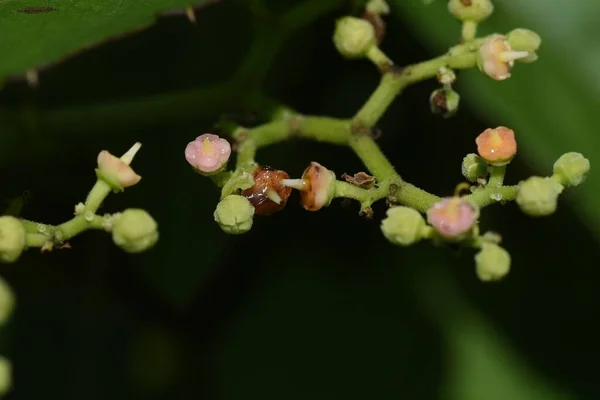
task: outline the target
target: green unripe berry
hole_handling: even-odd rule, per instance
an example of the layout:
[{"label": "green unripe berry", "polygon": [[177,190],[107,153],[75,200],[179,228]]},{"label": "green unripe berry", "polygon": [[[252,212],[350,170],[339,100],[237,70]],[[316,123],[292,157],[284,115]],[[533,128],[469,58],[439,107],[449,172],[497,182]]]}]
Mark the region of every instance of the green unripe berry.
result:
[{"label": "green unripe berry", "polygon": [[540,177],[534,176],[520,183],[517,192],[515,200],[523,212],[531,216],[536,217],[546,216],[554,213],[557,207],[557,200],[564,187],[552,179],[544,177]]},{"label": "green unripe berry", "polygon": [[494,243],[488,242],[484,242],[479,252],[475,255],[476,273],[480,280],[486,282],[499,280],[506,276],[510,270],[511,260],[510,254],[505,249]]},{"label": "green unripe berry", "polygon": [[242,234],[247,232],[252,228],[255,209],[246,197],[238,195],[228,195],[219,202],[214,213],[214,218],[224,232],[230,234]]},{"label": "green unripe berry", "polygon": [[479,23],[488,18],[494,12],[494,6],[491,0],[449,0],[448,5],[448,11],[455,17],[461,21],[470,21]]},{"label": "green unripe berry", "polygon": [[521,28],[517,28],[510,32],[506,35],[506,39],[509,44],[511,49],[515,51],[524,51],[532,53],[537,51],[541,45],[542,41],[540,36],[535,32],[527,29]]},{"label": "green unripe berry", "polygon": [[558,178],[562,185],[569,187],[577,186],[585,180],[590,170],[590,164],[589,160],[579,153],[573,152],[564,153],[554,164],[553,171],[555,178]]},{"label": "green unripe berry", "polygon": [[386,238],[393,244],[401,246],[407,246],[415,243],[426,237],[429,230],[423,217],[419,212],[411,208],[402,206],[389,208],[386,213],[387,217],[382,220],[381,227],[382,232]]},{"label": "green unripe berry", "polygon": [[461,169],[462,174],[468,181],[473,182],[477,182],[478,179],[486,177],[488,173],[488,165],[481,157],[474,153],[470,153],[465,156],[462,162]]},{"label": "green unripe berry", "polygon": [[376,45],[376,33],[374,28],[371,23],[364,19],[353,17],[344,17],[337,20],[333,40],[335,47],[342,56],[349,59],[363,58],[372,47]]},{"label": "green unripe berry", "polygon": [[12,363],[7,358],[0,356],[0,396],[5,395],[12,387]]},{"label": "green unripe berry", "polygon": [[18,260],[26,245],[26,232],[20,220],[11,216],[0,216],[0,263],[12,263]]},{"label": "green unripe berry", "polygon": [[157,223],[145,210],[139,209],[127,209],[119,215],[115,216],[112,233],[112,237],[115,244],[128,253],[139,253],[147,250],[154,246],[158,240],[159,236]]}]

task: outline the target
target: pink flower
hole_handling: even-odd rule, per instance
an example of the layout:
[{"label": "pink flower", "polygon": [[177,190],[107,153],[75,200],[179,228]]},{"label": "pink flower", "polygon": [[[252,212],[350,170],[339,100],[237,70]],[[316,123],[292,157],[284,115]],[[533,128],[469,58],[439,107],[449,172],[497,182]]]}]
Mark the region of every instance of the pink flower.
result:
[{"label": "pink flower", "polygon": [[471,230],[476,223],[479,215],[478,208],[463,198],[457,197],[450,197],[443,199],[431,207],[427,212],[427,217],[428,221],[442,237],[449,239],[459,239]]},{"label": "pink flower", "polygon": [[187,145],[185,151],[185,157],[190,165],[200,172],[209,173],[217,172],[225,166],[231,155],[231,147],[228,141],[213,134],[206,133],[198,137]]},{"label": "pink flower", "polygon": [[98,167],[97,171],[102,177],[106,181],[118,191],[136,184],[142,179],[129,165],[137,152],[141,148],[141,143],[135,143],[130,150],[120,158],[116,157],[106,150],[101,151],[98,155],[97,160]]}]

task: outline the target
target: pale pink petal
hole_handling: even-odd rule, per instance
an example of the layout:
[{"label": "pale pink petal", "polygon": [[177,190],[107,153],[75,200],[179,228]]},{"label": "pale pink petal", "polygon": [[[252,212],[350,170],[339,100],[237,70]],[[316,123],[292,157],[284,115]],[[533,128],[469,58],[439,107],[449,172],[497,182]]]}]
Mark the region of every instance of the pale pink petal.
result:
[{"label": "pale pink petal", "polygon": [[219,170],[226,164],[230,157],[231,153],[231,147],[228,141],[213,134],[203,134],[187,145],[185,151],[185,157],[189,164],[193,167],[203,172],[213,172]]}]

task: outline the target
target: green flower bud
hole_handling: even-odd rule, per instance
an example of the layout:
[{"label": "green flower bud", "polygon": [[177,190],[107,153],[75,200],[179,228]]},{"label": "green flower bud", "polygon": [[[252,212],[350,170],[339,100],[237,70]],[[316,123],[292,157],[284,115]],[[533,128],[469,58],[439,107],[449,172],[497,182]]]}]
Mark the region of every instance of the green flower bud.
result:
[{"label": "green flower bud", "polygon": [[139,209],[127,209],[114,219],[112,231],[112,237],[115,244],[128,253],[139,253],[147,250],[154,246],[158,240],[159,236],[157,223],[145,210]]},{"label": "green flower bud", "polygon": [[536,217],[546,216],[552,214],[556,209],[558,196],[564,189],[562,185],[549,178],[534,176],[520,183],[517,192],[515,200],[523,212],[531,216]]},{"label": "green flower bud", "polygon": [[252,228],[255,209],[246,197],[238,195],[228,195],[219,202],[214,213],[214,218],[224,232],[230,234],[242,234],[247,232]]},{"label": "green flower bud", "polygon": [[505,249],[494,243],[484,242],[479,252],[475,255],[476,273],[480,280],[486,282],[499,280],[506,276],[510,270],[511,260],[510,254]]},{"label": "green flower bud", "polygon": [[14,294],[8,284],[3,280],[5,279],[0,278],[0,326],[4,325],[8,320],[11,315],[14,308],[15,302]]},{"label": "green flower bud", "polygon": [[533,31],[526,29],[521,28],[517,28],[507,34],[506,38],[512,50],[517,51],[524,51],[532,53],[537,51],[541,45],[542,40],[538,34]]},{"label": "green flower bud", "polygon": [[26,232],[20,220],[11,216],[0,216],[0,263],[13,263],[19,258],[26,245]]},{"label": "green flower bud", "polygon": [[5,395],[11,389],[12,385],[12,363],[7,358],[0,356],[0,396]]},{"label": "green flower bud", "polygon": [[559,179],[560,183],[565,186],[570,187],[576,186],[582,183],[586,178],[590,170],[590,164],[589,160],[579,153],[573,152],[569,152],[564,154],[555,162],[553,167],[554,177]]},{"label": "green flower bud", "polygon": [[390,13],[390,9],[388,4],[383,0],[370,0],[365,7],[365,10],[370,13],[378,15],[387,15]]},{"label": "green flower bud", "polygon": [[485,160],[476,154],[470,153],[465,156],[462,162],[462,174],[468,181],[473,182],[477,182],[478,179],[486,177],[488,173],[488,166]]},{"label": "green flower bud", "polygon": [[430,229],[427,225],[422,215],[412,208],[401,206],[389,208],[386,213],[387,217],[383,219],[380,227],[384,236],[392,243],[401,246],[407,246],[415,243],[427,236]]},{"label": "green flower bud", "polygon": [[436,115],[440,115],[445,118],[448,118],[456,114],[459,106],[460,98],[459,94],[455,91],[450,88],[441,88],[433,91],[430,97],[430,104],[431,112]]},{"label": "green flower bud", "polygon": [[361,18],[349,17],[344,17],[337,20],[333,40],[335,47],[342,56],[349,59],[363,58],[371,48],[376,45],[376,33],[374,28],[371,23]]},{"label": "green flower bud", "polygon": [[449,0],[448,7],[449,12],[455,17],[461,21],[466,21],[481,22],[489,17],[494,12],[494,6],[490,0]]}]

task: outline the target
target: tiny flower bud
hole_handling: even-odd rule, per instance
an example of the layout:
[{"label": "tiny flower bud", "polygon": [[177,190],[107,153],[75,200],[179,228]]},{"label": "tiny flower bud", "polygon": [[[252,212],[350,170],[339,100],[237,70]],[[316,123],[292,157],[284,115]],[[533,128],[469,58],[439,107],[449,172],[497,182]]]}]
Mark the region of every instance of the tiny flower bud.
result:
[{"label": "tiny flower bud", "polygon": [[214,213],[214,219],[225,233],[230,234],[242,234],[248,232],[252,227],[255,210],[251,203],[246,197],[238,195],[228,195],[219,202]]},{"label": "tiny flower bud", "polygon": [[549,178],[534,176],[520,183],[517,192],[515,200],[518,205],[524,213],[534,217],[546,216],[554,213],[557,207],[557,200],[559,195],[563,189],[562,185]]},{"label": "tiny flower bud", "polygon": [[586,178],[590,170],[590,164],[589,160],[579,153],[573,152],[564,153],[554,164],[553,171],[555,177],[558,178],[561,184],[567,187],[572,187],[581,184]]},{"label": "tiny flower bud", "polygon": [[428,227],[422,215],[417,211],[411,208],[402,206],[389,208],[386,213],[387,217],[383,219],[380,227],[384,236],[393,244],[401,246],[408,246],[417,242],[427,236],[428,231]]},{"label": "tiny flower bud", "polygon": [[26,245],[26,232],[20,220],[11,216],[0,216],[0,262],[5,263],[12,263],[18,260]]},{"label": "tiny flower bud", "polygon": [[441,88],[433,91],[430,97],[430,104],[431,112],[436,115],[439,115],[445,118],[448,118],[456,114],[459,106],[460,97],[457,92],[450,88]]},{"label": "tiny flower bud", "polygon": [[371,47],[376,45],[376,37],[375,30],[371,23],[361,18],[349,17],[344,17],[336,20],[336,26],[333,38],[334,44],[339,53],[344,57],[351,59],[364,57]]},{"label": "tiny flower bud", "polygon": [[456,76],[455,72],[451,69],[447,67],[441,67],[438,71],[437,76],[436,76],[439,83],[443,85],[449,85],[455,82],[456,78]]},{"label": "tiny flower bud", "polygon": [[477,154],[471,153],[465,156],[463,160],[461,168],[462,170],[462,174],[468,181],[472,182],[476,182],[480,179],[486,177],[488,173],[488,166],[486,162],[480,157]]},{"label": "tiny flower bud", "polygon": [[508,41],[501,35],[492,35],[479,49],[477,60],[478,68],[484,73],[493,79],[498,80],[504,80],[510,77],[512,68],[515,60],[524,59],[530,56],[530,53],[526,51],[513,51]]},{"label": "tiny flower bud", "polygon": [[510,254],[505,249],[494,243],[488,242],[484,242],[479,252],[475,255],[476,273],[480,280],[486,282],[499,280],[506,276],[510,270],[511,260]]},{"label": "tiny flower bud", "polygon": [[131,147],[121,158],[116,157],[106,150],[101,151],[98,156],[97,159],[98,168],[96,169],[96,173],[99,179],[101,179],[107,183],[116,191],[121,191],[128,187],[132,186],[138,183],[141,179],[130,166],[131,163],[135,155],[142,145],[138,142]]},{"label": "tiny flower bud", "polygon": [[231,153],[231,147],[228,141],[213,134],[206,133],[198,137],[187,145],[185,149],[185,157],[189,164],[199,173],[206,175],[210,175],[218,172],[225,168],[230,157]]},{"label": "tiny flower bud", "polygon": [[309,211],[317,211],[324,207],[329,206],[335,194],[335,186],[336,178],[334,173],[316,162],[311,162],[304,172],[301,179],[286,179],[282,181],[284,185],[301,191],[301,203],[304,208]]},{"label": "tiny flower bud", "polygon": [[284,180],[289,179],[289,175],[285,171],[277,170],[267,166],[263,166],[255,169],[253,174],[254,184],[253,186],[241,192],[250,202],[254,207],[256,214],[263,215],[270,215],[282,210],[286,205],[292,189],[286,186],[282,183]]},{"label": "tiny flower bud", "polygon": [[0,278],[0,326],[2,326],[7,322],[11,315],[14,308],[15,302],[15,298],[12,290],[4,279]]},{"label": "tiny flower bud", "polygon": [[159,236],[157,223],[144,209],[127,209],[119,215],[114,216],[112,231],[113,242],[123,250],[129,253],[139,253],[147,250],[154,246],[158,240]]},{"label": "tiny flower bud", "polygon": [[511,49],[517,51],[524,51],[532,53],[537,51],[541,45],[542,40],[538,34],[533,31],[526,29],[521,28],[517,28],[510,32],[506,35],[506,39],[509,44]]},{"label": "tiny flower bud", "polygon": [[448,3],[448,10],[452,15],[461,21],[481,22],[489,17],[494,12],[494,6],[490,0],[450,0]]},{"label": "tiny flower bud", "polygon": [[390,13],[390,9],[388,4],[387,4],[385,0],[371,0],[366,4],[365,9],[370,13],[380,15],[387,15]]},{"label": "tiny flower bud", "polygon": [[0,355],[0,396],[2,396],[9,392],[12,386],[12,363],[6,358]]},{"label": "tiny flower bud", "polygon": [[451,197],[442,199],[427,211],[427,220],[436,230],[441,236],[447,239],[458,240],[462,240],[472,230],[476,223],[479,216],[479,211],[476,206],[464,198],[458,197]]},{"label": "tiny flower bud", "polygon": [[478,136],[475,141],[476,143],[478,152],[482,159],[483,159],[491,165],[498,166],[502,166],[507,164],[515,157],[517,150],[517,143],[515,139],[514,130],[501,126],[493,129],[489,128],[487,129]]}]

